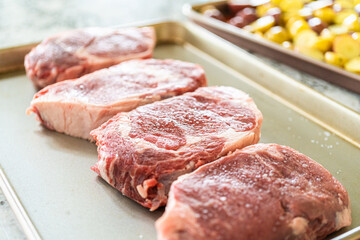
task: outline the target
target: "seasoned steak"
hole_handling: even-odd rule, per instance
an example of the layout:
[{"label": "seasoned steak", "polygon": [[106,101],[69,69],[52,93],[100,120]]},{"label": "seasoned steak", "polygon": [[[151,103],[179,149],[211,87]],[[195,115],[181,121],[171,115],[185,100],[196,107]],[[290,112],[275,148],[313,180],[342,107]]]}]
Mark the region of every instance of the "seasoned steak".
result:
[{"label": "seasoned steak", "polygon": [[47,87],[36,93],[27,112],[29,113],[33,112],[37,114],[37,119],[45,126],[50,129],[73,136],[91,140],[90,131],[96,128],[118,113],[132,110],[138,106],[182,94],[186,92],[193,91],[200,87],[207,85],[204,70],[198,65],[191,63],[168,59],[168,60],[147,59],[145,60],[133,60],[124,62],[110,68],[100,70],[82,77],[77,80],[70,80],[57,83]]},{"label": "seasoned steak", "polygon": [[130,198],[144,206],[154,210],[166,204],[168,192],[171,184],[179,176],[194,170],[202,165],[213,161],[233,150],[252,144],[257,143],[260,137],[260,129],[262,122],[262,115],[250,97],[239,90],[229,87],[205,87],[184,95],[140,107],[128,113],[120,113],[91,133],[97,142],[99,155],[99,161],[92,169],[114,187]]},{"label": "seasoned steak", "polygon": [[172,185],[169,196],[169,201],[163,216],[156,222],[156,226],[159,240],[207,240],[211,239],[226,240],[236,240],[265,239],[271,240],[286,239],[321,239],[333,232],[351,223],[350,200],[345,188],[322,166],[308,157],[291,148],[274,144],[257,144],[236,151],[212,163],[206,165],[187,175],[181,177]]},{"label": "seasoned steak", "polygon": [[149,27],[143,28],[127,28],[123,29],[107,28],[88,28],[69,31],[61,33],[46,39],[33,49],[25,58],[25,68],[28,76],[37,88],[42,88],[48,85],[65,80],[78,78],[88,73],[117,64],[126,60],[151,57],[155,43],[155,33],[153,28]]}]

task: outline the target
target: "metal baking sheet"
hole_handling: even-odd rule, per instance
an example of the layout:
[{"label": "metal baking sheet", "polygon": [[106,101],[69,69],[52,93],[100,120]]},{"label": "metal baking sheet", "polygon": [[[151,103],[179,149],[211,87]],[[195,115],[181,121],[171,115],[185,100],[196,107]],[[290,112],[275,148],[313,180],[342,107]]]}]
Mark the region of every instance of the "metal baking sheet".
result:
[{"label": "metal baking sheet", "polygon": [[[0,174],[0,184],[29,239],[137,239],[156,239],[154,223],[164,210],[152,212],[122,195],[98,177],[89,169],[97,160],[96,146],[91,143],[42,128],[33,116],[26,116],[25,112],[36,90],[22,70],[0,74],[0,162],[2,170]],[[198,63],[205,68],[210,85],[228,85],[241,89],[251,95],[264,116],[261,143],[276,143],[290,146],[309,156],[320,163],[332,173],[348,190],[352,203],[353,225],[333,234],[329,238],[337,236],[360,225],[360,190],[357,183],[360,178],[359,156],[360,150],[359,115],[272,69],[238,48],[203,29],[191,23],[164,22],[155,25],[159,42],[155,50],[154,58],[173,58]],[[16,51],[14,58],[21,59],[28,49]],[[261,84],[260,78],[264,81],[272,81],[276,86]],[[323,115],[323,108],[332,115]],[[0,56],[5,52],[10,56],[8,50],[2,50]]]},{"label": "metal baking sheet", "polygon": [[327,81],[345,88],[356,93],[360,93],[360,75],[356,74],[320,61],[311,58],[292,50],[286,49],[279,45],[241,29],[226,23],[204,16],[197,11],[201,8],[210,5],[215,5],[219,10],[226,9],[226,1],[217,1],[208,3],[193,5],[188,4],[184,5],[183,12],[189,19],[229,41],[245,49],[255,52],[284,63],[290,66],[313,75]]}]

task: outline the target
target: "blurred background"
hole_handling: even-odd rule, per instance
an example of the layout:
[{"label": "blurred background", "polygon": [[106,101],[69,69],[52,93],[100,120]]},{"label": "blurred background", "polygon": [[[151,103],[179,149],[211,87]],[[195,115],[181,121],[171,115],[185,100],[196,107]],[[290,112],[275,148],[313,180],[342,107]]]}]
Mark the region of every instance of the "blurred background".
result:
[{"label": "blurred background", "polygon": [[50,35],[67,29],[94,26],[111,26],[147,20],[163,18],[170,18],[183,19],[181,12],[181,8],[184,3],[195,3],[207,2],[203,0],[2,0],[1,0],[0,1],[0,48],[29,43],[42,40],[45,37]]}]

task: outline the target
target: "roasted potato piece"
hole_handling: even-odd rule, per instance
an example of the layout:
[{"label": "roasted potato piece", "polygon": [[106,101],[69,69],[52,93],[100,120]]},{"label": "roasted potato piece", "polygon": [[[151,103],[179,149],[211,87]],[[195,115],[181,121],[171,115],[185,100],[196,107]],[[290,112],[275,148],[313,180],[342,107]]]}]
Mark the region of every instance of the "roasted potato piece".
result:
[{"label": "roasted potato piece", "polygon": [[293,48],[293,44],[289,41],[285,41],[281,44],[284,48],[292,50]]},{"label": "roasted potato piece", "polygon": [[326,52],[330,50],[332,46],[332,41],[331,41],[328,39],[320,37],[319,36],[315,42],[314,41],[313,48],[320,50],[322,52]]},{"label": "roasted potato piece", "polygon": [[340,25],[332,25],[328,27],[329,31],[334,35],[341,35],[346,34],[348,33],[348,29],[344,26]]},{"label": "roasted potato piece", "polygon": [[310,27],[308,23],[304,20],[297,20],[289,26],[288,30],[291,36],[294,37],[300,33],[302,31],[310,29]]},{"label": "roasted potato piece", "polygon": [[297,47],[301,47],[312,48],[318,39],[317,33],[310,29],[307,29],[300,32],[294,37],[293,42],[296,48]]},{"label": "roasted potato piece", "polygon": [[333,41],[336,35],[327,28],[326,28],[322,30],[320,34],[320,38],[321,37],[330,41],[330,42],[334,42]]},{"label": "roasted potato piece", "polygon": [[312,1],[305,6],[309,8],[310,8],[314,11],[320,9],[331,7],[332,7],[333,3],[333,0],[315,0],[317,1]]},{"label": "roasted potato piece", "polygon": [[292,24],[295,22],[299,20],[303,20],[304,22],[304,18],[299,15],[295,15],[291,17],[285,21],[285,18],[284,20],[286,24],[285,23],[286,29],[288,29],[289,30]]},{"label": "roasted potato piece", "polygon": [[279,4],[280,9],[285,12],[291,12],[289,11],[299,10],[303,8],[304,4],[302,0],[282,0]]},{"label": "roasted potato piece", "polygon": [[360,45],[360,32],[355,32],[351,34],[352,38],[358,42]]},{"label": "roasted potato piece", "polygon": [[351,59],[360,55],[360,44],[349,35],[338,35],[340,36],[336,36],[333,42],[333,51],[338,54],[342,56],[346,59]]},{"label": "roasted potato piece", "polygon": [[346,27],[348,31],[353,31],[355,32],[360,31],[360,25],[359,18],[358,14],[352,14],[345,18],[342,25]]},{"label": "roasted potato piece", "polygon": [[320,51],[316,49],[312,48],[304,47],[295,47],[296,51],[314,59],[318,60],[323,61],[324,57],[324,54]]},{"label": "roasted potato piece", "polygon": [[311,8],[305,7],[303,8],[298,11],[299,15],[305,19],[309,19],[313,17],[313,10]]},{"label": "roasted potato piece", "polygon": [[334,21],[335,17],[336,14],[332,8],[326,7],[327,8],[322,8],[318,9],[313,12],[314,16],[319,18],[324,22],[328,24],[332,23]]},{"label": "roasted potato piece", "polygon": [[283,27],[279,26],[275,26],[271,28],[270,28],[264,35],[265,38],[276,43],[280,44],[285,41],[289,40],[289,36],[287,32]]},{"label": "roasted potato piece", "polygon": [[262,5],[257,6],[256,9],[256,14],[260,17],[266,16],[265,15],[266,13],[269,9],[277,7],[277,6],[270,2]]},{"label": "roasted potato piece", "polygon": [[253,31],[257,31],[264,32],[268,30],[275,25],[275,18],[272,16],[265,16],[258,19],[254,22],[251,24]]},{"label": "roasted potato piece", "polygon": [[353,72],[359,74],[360,72],[360,57],[356,57],[352,59],[346,63],[345,64],[345,69],[351,72]]},{"label": "roasted potato piece", "polygon": [[325,53],[324,58],[325,62],[339,67],[343,67],[346,61],[345,60],[342,56],[334,52],[330,52],[330,51]]},{"label": "roasted potato piece", "polygon": [[360,15],[360,4],[356,4],[358,5],[355,5],[354,9],[356,13]]},{"label": "roasted potato piece", "polygon": [[352,15],[354,15],[358,16],[358,14],[352,9],[346,9],[348,10],[344,10],[336,14],[335,18],[334,19],[334,23],[339,25],[343,24],[344,20],[348,17]]},{"label": "roasted potato piece", "polygon": [[342,10],[343,9],[350,9],[354,7],[353,1],[345,0],[335,0],[334,3],[335,4],[340,6]]}]

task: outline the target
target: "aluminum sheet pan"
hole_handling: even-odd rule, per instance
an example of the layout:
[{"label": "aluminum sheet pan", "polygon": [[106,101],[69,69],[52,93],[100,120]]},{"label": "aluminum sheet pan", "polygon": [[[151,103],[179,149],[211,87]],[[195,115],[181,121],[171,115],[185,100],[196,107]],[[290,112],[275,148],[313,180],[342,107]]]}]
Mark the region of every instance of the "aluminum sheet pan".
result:
[{"label": "aluminum sheet pan", "polygon": [[210,5],[214,5],[221,10],[226,8],[226,1],[217,1],[213,2],[194,5],[186,4],[183,8],[183,13],[190,19],[201,26],[213,32],[227,40],[245,49],[258,53],[286,64],[300,70],[311,74],[324,80],[348,89],[353,92],[360,93],[360,75],[356,74],[320,61],[311,58],[292,50],[286,49],[279,45],[241,29],[231,25],[203,15],[198,12],[200,8]]},{"label": "aluminum sheet pan", "polygon": [[[2,170],[0,176],[0,184],[29,239],[137,239],[156,239],[154,221],[161,216],[163,210],[152,212],[123,196],[89,169],[97,160],[96,146],[91,143],[42,128],[33,116],[26,116],[25,112],[35,92],[30,80],[26,78],[24,70],[0,74],[0,163]],[[247,53],[192,23],[163,22],[155,25],[159,42],[155,50],[154,58],[173,58],[198,63],[205,68],[210,85],[226,85],[238,88],[250,94],[263,114],[264,120],[262,131],[261,142],[282,144],[290,146],[309,156],[320,163],[332,173],[348,190],[352,203],[353,225],[333,234],[329,238],[338,236],[360,225],[360,189],[358,185],[360,177],[360,136],[359,131],[360,115],[336,103],[265,65]],[[17,49],[14,58],[19,59],[29,50],[30,46]],[[5,51],[8,56],[12,56],[7,49],[0,52],[0,58]],[[352,235],[360,236],[356,230]],[[15,61],[15,65],[19,66],[20,62]],[[267,85],[268,80],[273,83]]]}]

